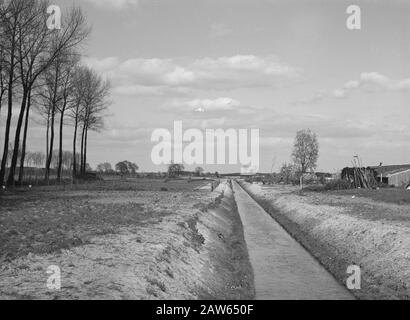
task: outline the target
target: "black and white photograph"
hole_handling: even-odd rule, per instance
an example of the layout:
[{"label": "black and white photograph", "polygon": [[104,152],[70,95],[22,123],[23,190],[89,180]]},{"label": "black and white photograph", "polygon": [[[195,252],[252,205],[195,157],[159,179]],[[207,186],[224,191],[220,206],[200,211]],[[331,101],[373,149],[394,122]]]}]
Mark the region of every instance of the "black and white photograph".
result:
[{"label": "black and white photograph", "polygon": [[354,300],[410,300],[410,0],[0,0],[0,300],[125,300],[149,304],[152,317],[185,319],[221,316],[233,319],[256,314],[259,301]]}]

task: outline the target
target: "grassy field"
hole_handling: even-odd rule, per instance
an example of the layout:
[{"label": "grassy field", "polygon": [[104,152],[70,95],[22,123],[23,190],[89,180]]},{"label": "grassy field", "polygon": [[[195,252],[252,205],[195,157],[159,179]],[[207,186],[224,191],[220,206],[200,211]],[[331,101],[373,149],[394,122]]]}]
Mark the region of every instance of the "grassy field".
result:
[{"label": "grassy field", "polygon": [[355,196],[367,198],[380,202],[392,203],[402,205],[410,205],[410,190],[407,190],[399,188],[383,188],[378,190],[368,189],[354,189],[348,190],[332,191],[328,193],[336,196],[340,195],[341,196]]},{"label": "grassy field", "polygon": [[388,221],[400,223],[410,223],[410,191],[396,188],[388,188],[386,189],[372,190],[360,189],[320,192],[313,192],[309,191],[295,192],[300,196],[305,197],[310,204],[321,205],[325,205],[338,208],[342,208],[346,214],[359,218],[371,221]]}]

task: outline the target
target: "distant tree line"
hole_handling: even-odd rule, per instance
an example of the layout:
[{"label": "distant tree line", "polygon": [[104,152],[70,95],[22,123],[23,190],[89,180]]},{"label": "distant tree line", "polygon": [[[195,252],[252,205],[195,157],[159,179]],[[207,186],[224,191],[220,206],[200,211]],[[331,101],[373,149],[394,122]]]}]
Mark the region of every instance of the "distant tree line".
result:
[{"label": "distant tree line", "polygon": [[[105,111],[108,106],[110,87],[109,83],[91,69],[80,64],[81,56],[80,49],[91,31],[80,8],[75,7],[62,15],[61,29],[49,29],[46,22],[48,18],[47,9],[50,4],[47,0],[0,0],[0,116],[5,116],[4,139],[0,170],[0,184],[15,185],[18,172],[17,183],[21,184],[24,176],[24,168],[28,161],[33,162],[33,157],[28,151],[27,138],[33,111],[41,116],[46,127],[45,146],[45,158],[41,157],[45,170],[44,178],[47,182],[50,178],[50,170],[57,160],[57,180],[62,180],[62,169],[68,164],[67,155],[63,149],[64,126],[69,125],[74,127],[72,140],[71,167],[73,177],[84,176],[87,168],[87,151],[89,132],[102,130]],[[37,153],[36,164],[40,164],[40,155]],[[14,131],[14,142],[12,138],[12,131]],[[59,134],[56,142],[56,130]]]},{"label": "distant tree line", "polygon": [[[183,164],[170,163],[168,166],[167,172],[150,172],[140,173],[139,176],[143,176],[155,178],[155,177],[164,178],[164,177],[175,178],[181,176],[211,177],[219,177],[218,172],[212,173],[205,173],[203,167],[196,167],[193,172],[188,171],[184,171],[185,169]],[[122,175],[135,174],[139,171],[139,166],[131,161],[126,160],[117,163],[114,167],[108,162],[98,164],[96,168],[96,172],[102,174],[120,174]]]},{"label": "distant tree line", "polygon": [[139,170],[139,166],[136,164],[126,160],[124,161],[118,162],[115,166],[115,171],[113,168],[111,164],[107,162],[97,165],[97,167],[96,171],[99,173],[110,174],[117,173],[125,175],[128,174],[135,174]]}]

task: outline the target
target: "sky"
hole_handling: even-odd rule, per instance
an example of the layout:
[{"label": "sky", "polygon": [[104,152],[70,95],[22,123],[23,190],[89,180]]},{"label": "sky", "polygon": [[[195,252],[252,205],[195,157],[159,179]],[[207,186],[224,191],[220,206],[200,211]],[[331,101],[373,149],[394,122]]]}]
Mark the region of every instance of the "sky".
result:
[{"label": "sky", "polygon": [[[155,166],[151,159],[151,151],[156,143],[150,141],[154,129],[167,128],[172,132],[174,121],[182,121],[184,129],[260,129],[260,171],[278,170],[284,162],[290,161],[296,131],[309,128],[318,135],[320,153],[317,170],[335,172],[350,165],[354,155],[360,155],[365,165],[410,163],[410,2],[402,0],[381,1],[373,0],[349,1],[339,0],[174,0],[54,0],[63,10],[72,5],[80,5],[92,26],[92,34],[83,49],[84,55],[83,62],[110,79],[113,89],[104,132],[91,134],[88,155],[90,164],[95,167],[99,163],[107,161],[113,164],[122,160],[129,160],[138,164],[141,171],[161,171],[165,166]],[[39,121],[31,121],[29,143],[33,149],[43,150],[45,130]],[[361,8],[361,30],[349,30],[346,25],[349,14],[345,11],[353,3]],[[205,171],[228,172],[238,170],[235,166],[204,166]],[[66,149],[70,150],[71,142],[68,136],[64,143]]]}]

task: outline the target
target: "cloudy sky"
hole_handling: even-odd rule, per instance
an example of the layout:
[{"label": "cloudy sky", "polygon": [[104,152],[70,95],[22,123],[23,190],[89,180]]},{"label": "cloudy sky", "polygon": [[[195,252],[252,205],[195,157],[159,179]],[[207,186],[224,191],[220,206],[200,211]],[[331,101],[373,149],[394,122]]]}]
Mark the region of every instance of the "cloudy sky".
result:
[{"label": "cloudy sky", "polygon": [[[174,120],[182,120],[185,128],[234,128],[241,129],[259,128],[261,139],[261,171],[270,171],[273,159],[277,170],[284,161],[289,161],[296,130],[309,128],[318,134],[320,145],[319,170],[334,171],[351,164],[353,155],[359,154],[367,165],[410,163],[410,2],[402,0],[383,1],[371,0],[354,1],[362,10],[362,30],[348,30],[346,26],[347,8],[352,1],[283,0],[80,0],[54,1],[64,7],[76,3],[82,6],[93,27],[92,35],[85,49],[86,57],[83,61],[110,78],[113,85],[113,97],[105,132],[92,135],[89,150],[90,163],[94,166],[103,161],[115,162],[126,159],[136,162],[142,171],[161,170],[152,164],[150,154],[154,145],[150,140],[152,131],[157,128],[172,129]],[[44,129],[33,123],[30,140],[41,149]],[[204,166],[207,171],[234,171],[233,167],[217,168]]]}]

